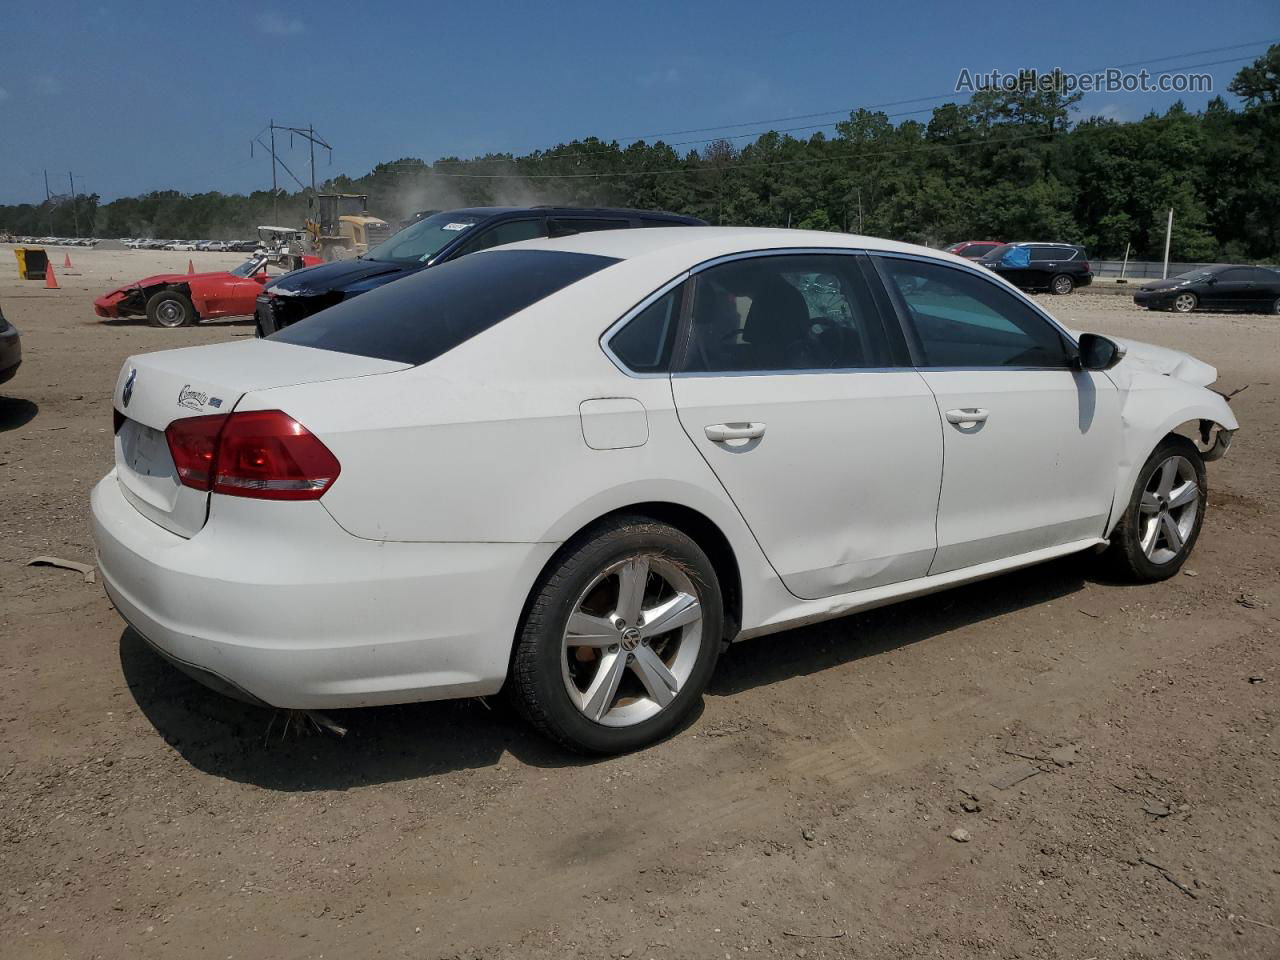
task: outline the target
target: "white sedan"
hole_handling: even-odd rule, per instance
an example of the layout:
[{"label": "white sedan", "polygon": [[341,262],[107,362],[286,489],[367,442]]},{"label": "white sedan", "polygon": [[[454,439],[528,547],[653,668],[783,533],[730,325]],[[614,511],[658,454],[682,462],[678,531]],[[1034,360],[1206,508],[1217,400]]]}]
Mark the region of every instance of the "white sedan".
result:
[{"label": "white sedan", "polygon": [[1209,366],[1178,352],[1069,331],[1007,282],[955,255],[871,238],[784,230],[656,228],[531,241],[468,256],[340,303],[268,338],[165,351],[128,359],[116,385],[115,467],[92,493],[94,532],[105,586],[121,615],[163,655],[216,689],[275,707],[320,709],[493,694],[505,686],[534,725],[571,749],[603,753],[637,748],[673,731],[698,703],[723,645],[962,584],[1068,554],[1096,549],[1133,580],[1154,581],[1176,573],[1197,540],[1206,507],[1205,461],[1222,456],[1237,425]]}]

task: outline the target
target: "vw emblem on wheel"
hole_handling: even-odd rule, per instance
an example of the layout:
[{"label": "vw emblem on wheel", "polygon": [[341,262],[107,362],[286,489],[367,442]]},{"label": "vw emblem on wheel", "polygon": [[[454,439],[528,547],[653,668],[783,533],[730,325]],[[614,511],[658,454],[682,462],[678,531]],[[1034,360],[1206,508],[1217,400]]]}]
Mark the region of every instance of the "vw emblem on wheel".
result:
[{"label": "vw emblem on wheel", "polygon": [[130,371],[123,387],[122,396],[123,405],[126,407],[129,405],[132,395],[137,373],[136,368]]},{"label": "vw emblem on wheel", "polygon": [[629,627],[622,632],[621,636],[623,649],[629,652],[635,649],[641,638],[640,631],[634,627]]}]

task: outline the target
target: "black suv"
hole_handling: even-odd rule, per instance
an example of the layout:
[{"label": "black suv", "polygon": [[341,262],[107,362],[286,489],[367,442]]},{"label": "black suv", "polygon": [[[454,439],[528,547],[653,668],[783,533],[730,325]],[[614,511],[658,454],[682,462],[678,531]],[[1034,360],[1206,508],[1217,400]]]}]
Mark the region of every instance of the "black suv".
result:
[{"label": "black suv", "polygon": [[1068,294],[1075,288],[1089,285],[1094,278],[1084,246],[1059,243],[1017,242],[1002,245],[979,259],[978,263],[992,270],[1022,289],[1030,291],[1046,290],[1056,294]]},{"label": "black suv", "polygon": [[257,336],[266,336],[332,305],[428,267],[492,247],[534,238],[566,236],[583,232],[644,227],[705,226],[705,221],[672,213],[608,208],[539,207],[477,207],[435,212],[413,223],[358,258],[336,261],[294,271],[268,283],[256,300]]}]

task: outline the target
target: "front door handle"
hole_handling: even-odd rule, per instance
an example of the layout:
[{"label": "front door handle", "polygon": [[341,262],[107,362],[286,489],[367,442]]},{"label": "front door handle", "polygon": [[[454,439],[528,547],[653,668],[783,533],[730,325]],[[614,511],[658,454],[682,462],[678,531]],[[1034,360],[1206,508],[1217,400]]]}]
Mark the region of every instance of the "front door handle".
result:
[{"label": "front door handle", "polygon": [[945,415],[948,422],[956,425],[979,424],[986,422],[990,411],[980,408],[960,408],[947,411]]},{"label": "front door handle", "polygon": [[765,434],[766,423],[754,422],[741,422],[739,423],[725,423],[708,425],[704,428],[706,437],[713,442],[721,443],[733,440],[751,440],[760,438]]}]

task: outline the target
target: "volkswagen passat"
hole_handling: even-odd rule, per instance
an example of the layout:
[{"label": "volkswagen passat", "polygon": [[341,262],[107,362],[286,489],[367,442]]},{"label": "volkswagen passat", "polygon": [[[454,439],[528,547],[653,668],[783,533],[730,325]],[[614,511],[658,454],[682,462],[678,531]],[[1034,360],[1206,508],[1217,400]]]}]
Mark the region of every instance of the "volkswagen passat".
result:
[{"label": "volkswagen passat", "polygon": [[1175,574],[1196,542],[1206,510],[1205,462],[1224,453],[1237,422],[1222,397],[1207,389],[1217,372],[1183,353],[1069,331],[999,276],[950,254],[870,238],[794,231],[707,228],[617,231],[522,243],[450,262],[333,307],[267,338],[153,353],[126,361],[115,391],[115,467],[92,493],[94,530],[105,586],[120,613],[162,654],[215,688],[275,707],[319,709],[491,694],[506,686],[525,715],[545,733],[578,751],[611,752],[639,747],[675,729],[699,701],[723,644],[938,590],[1079,551],[1102,550],[1129,577],[1150,582]]}]

